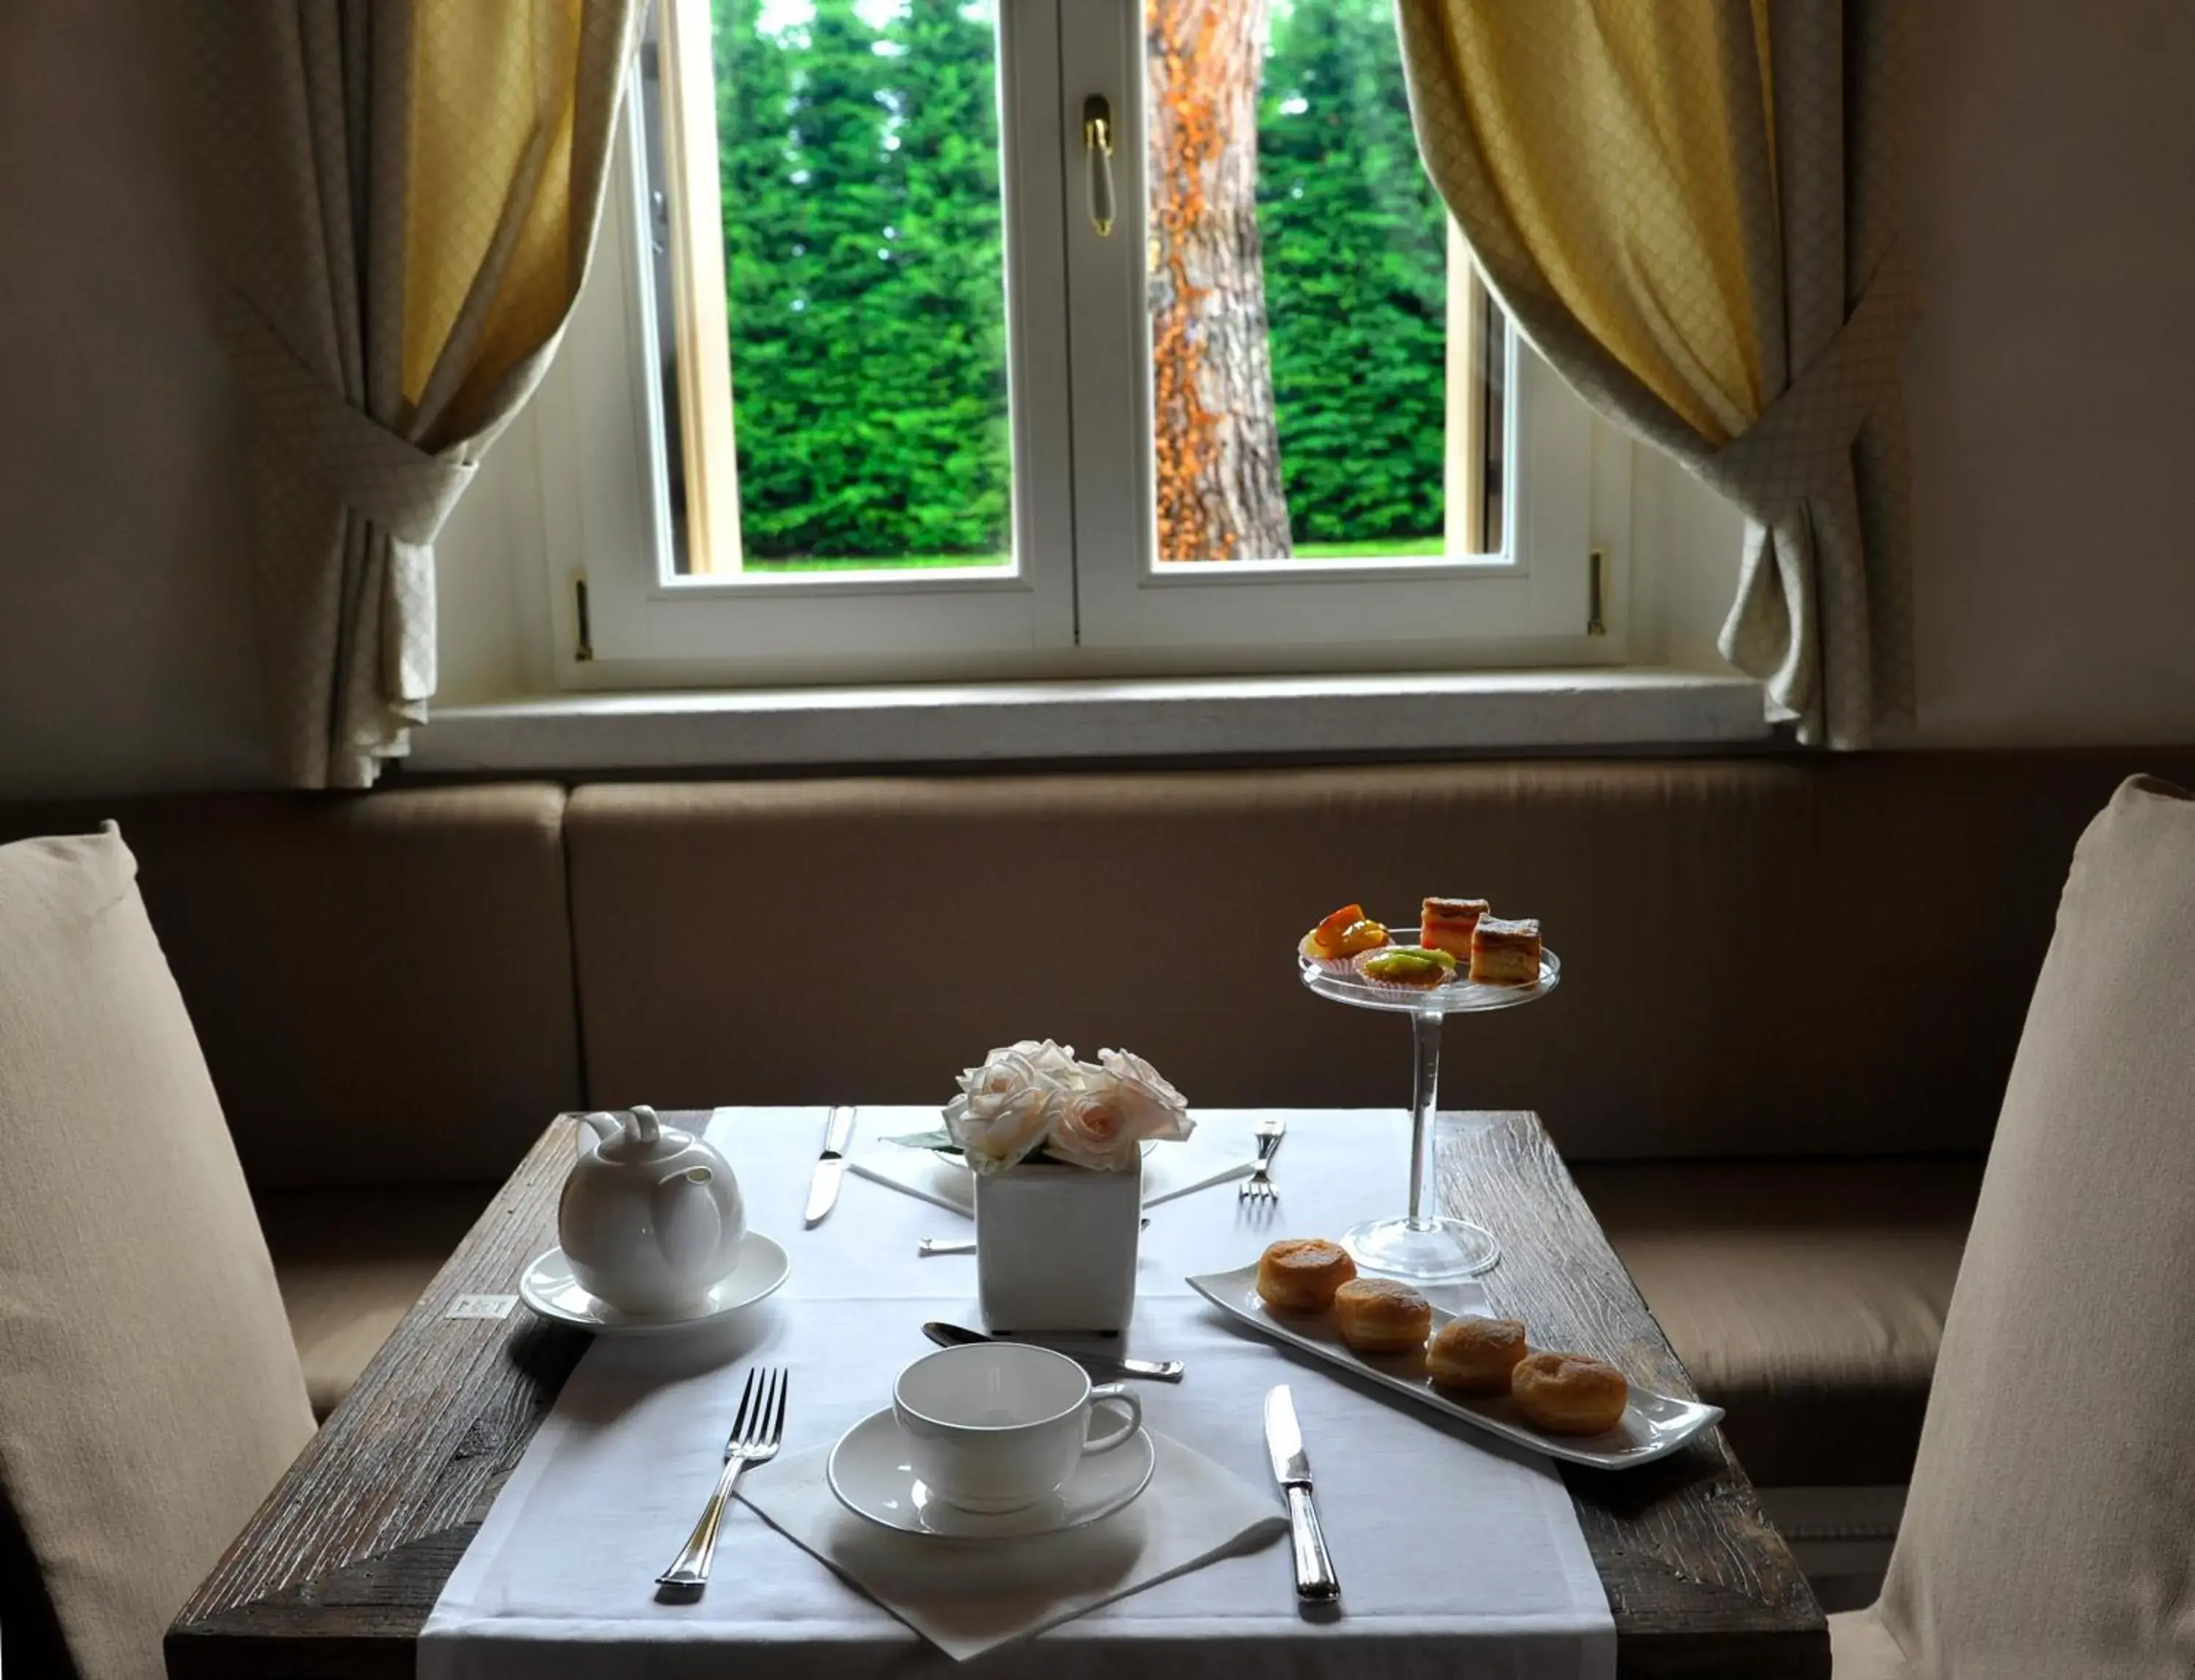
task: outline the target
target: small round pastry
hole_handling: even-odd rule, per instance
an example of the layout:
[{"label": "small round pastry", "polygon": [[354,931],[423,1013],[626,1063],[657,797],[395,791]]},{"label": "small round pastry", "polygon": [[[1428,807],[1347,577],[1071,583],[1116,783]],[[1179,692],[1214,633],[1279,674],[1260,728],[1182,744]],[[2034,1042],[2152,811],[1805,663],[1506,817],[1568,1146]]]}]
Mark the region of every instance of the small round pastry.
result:
[{"label": "small round pastry", "polygon": [[1418,1291],[1397,1281],[1382,1278],[1359,1278],[1345,1284],[1335,1293],[1333,1303],[1337,1325],[1345,1342],[1357,1354],[1374,1355],[1397,1354],[1421,1349],[1431,1328],[1431,1307]]},{"label": "small round pastry", "polygon": [[1416,990],[1430,990],[1453,979],[1458,967],[1455,957],[1445,951],[1410,945],[1392,945],[1362,955],[1355,959],[1355,972],[1363,979],[1380,984]]},{"label": "small round pastry", "polygon": [[1526,1325],[1521,1321],[1466,1316],[1452,1319],[1432,1337],[1428,1348],[1427,1360],[1430,1377],[1437,1387],[1465,1394],[1495,1394],[1511,1392],[1513,1370],[1528,1353]]},{"label": "small round pastry", "polygon": [[1518,1410],[1535,1428],[1556,1435],[1595,1435],[1615,1427],[1625,1412],[1628,1386],[1621,1372],[1604,1361],[1576,1353],[1533,1352],[1518,1363],[1512,1375],[1511,1393]]},{"label": "small round pastry", "polygon": [[1338,1244],[1322,1238],[1291,1238],[1276,1242],[1267,1248],[1259,1261],[1257,1281],[1258,1294],[1269,1307],[1283,1313],[1311,1313],[1326,1311],[1332,1304],[1337,1290],[1357,1276],[1354,1260]]}]

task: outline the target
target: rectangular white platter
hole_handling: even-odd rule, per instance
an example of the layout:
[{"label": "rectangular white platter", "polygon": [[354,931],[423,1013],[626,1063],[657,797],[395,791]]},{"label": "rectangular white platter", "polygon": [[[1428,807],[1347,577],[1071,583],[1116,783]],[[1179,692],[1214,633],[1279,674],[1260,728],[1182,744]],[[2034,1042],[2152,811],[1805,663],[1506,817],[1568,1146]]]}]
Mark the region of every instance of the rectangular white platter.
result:
[{"label": "rectangular white platter", "polygon": [[[1469,1423],[1521,1446],[1565,1461],[1604,1469],[1622,1469],[1653,1462],[1672,1453],[1723,1419],[1722,1408],[1631,1387],[1625,1414],[1617,1427],[1597,1435],[1563,1437],[1545,1434],[1524,1422],[1507,1396],[1450,1396],[1435,1390],[1423,1370],[1422,1354],[1387,1358],[1360,1356],[1345,1346],[1328,1314],[1292,1316],[1270,1313],[1255,1289],[1257,1269],[1253,1264],[1231,1272],[1191,1276],[1185,1280],[1221,1311],[1261,1332],[1360,1376],[1428,1409]],[[1457,1315],[1433,1307],[1435,1330]]]}]

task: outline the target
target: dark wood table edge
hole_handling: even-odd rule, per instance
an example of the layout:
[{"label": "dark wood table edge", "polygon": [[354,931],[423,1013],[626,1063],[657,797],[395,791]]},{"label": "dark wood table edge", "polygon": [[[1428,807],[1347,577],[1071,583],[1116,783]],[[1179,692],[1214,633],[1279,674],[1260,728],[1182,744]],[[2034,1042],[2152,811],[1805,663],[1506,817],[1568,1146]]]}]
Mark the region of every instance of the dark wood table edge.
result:
[{"label": "dark wood table edge", "polygon": [[[1719,1427],[1660,1463],[1618,1473],[1563,1464],[1560,1467],[1618,1625],[1618,1673],[1625,1680],[1691,1680],[1714,1674],[1760,1680],[1826,1680],[1831,1671],[1827,1625],[1818,1602]],[[1524,1319],[1536,1346],[1573,1346],[1616,1361],[1631,1381],[1683,1398],[1697,1398],[1688,1374],[1535,1112],[1524,1111],[1443,1115],[1443,1205],[1497,1231],[1505,1262],[1481,1278],[1495,1311]],[[1679,1501],[1691,1521],[1655,1521]],[[1700,1628],[1713,1627],[1712,1650],[1703,1649]]]},{"label": "dark wood table edge", "polygon": [[[418,1638],[436,1596],[591,1337],[515,1309],[504,1320],[445,1317],[457,1295],[509,1291],[523,1262],[554,1240],[555,1199],[573,1146],[569,1120],[553,1121],[329,1419],[174,1620],[164,1642],[170,1680],[412,1680]],[[1618,1474],[1564,1466],[1564,1475],[1616,1620],[1619,1680],[1828,1680],[1827,1623],[1718,1429],[1662,1464]],[[1535,1114],[1445,1115],[1441,1172],[1445,1203],[1500,1230],[1508,1261],[1483,1279],[1495,1308],[1526,1318],[1538,1342],[1575,1331],[1573,1343],[1616,1360],[1636,1382],[1691,1396],[1691,1381],[1582,1199]],[[1623,1335],[1576,1321],[1581,1294],[1599,1290],[1634,1325]],[[331,1485],[350,1492],[338,1520],[323,1510]]]},{"label": "dark wood table edge", "polygon": [[[552,1120],[361,1375],[171,1624],[163,1644],[170,1680],[318,1680],[318,1677],[414,1677],[417,1640],[440,1591],[591,1337],[584,1331],[542,1321],[517,1304],[504,1319],[446,1316],[460,1294],[510,1293],[525,1262],[554,1241],[556,1200],[575,1146],[571,1119]],[[360,1480],[360,1498],[332,1522],[320,1515],[326,1483]]]}]

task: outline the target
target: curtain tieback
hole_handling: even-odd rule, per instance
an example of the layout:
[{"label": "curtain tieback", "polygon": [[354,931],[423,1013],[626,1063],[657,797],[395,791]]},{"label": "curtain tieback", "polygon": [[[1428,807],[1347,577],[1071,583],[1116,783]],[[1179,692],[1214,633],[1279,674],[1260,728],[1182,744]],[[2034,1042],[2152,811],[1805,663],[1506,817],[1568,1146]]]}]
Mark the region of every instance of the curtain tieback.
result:
[{"label": "curtain tieback", "polygon": [[1744,432],[1714,453],[1691,465],[1694,474],[1736,504],[1754,522],[1772,527],[1802,500],[1835,482],[1836,474],[1848,470],[1850,447],[1868,416],[1894,386],[1899,353],[1907,332],[1920,312],[1918,290],[1900,242],[1893,241],[1850,315],[1828,345]]},{"label": "curtain tieback", "polygon": [[302,361],[246,297],[233,293],[228,335],[234,362],[277,444],[304,471],[403,546],[429,546],[477,470],[460,444],[439,455],[423,451],[346,401],[323,375]]}]

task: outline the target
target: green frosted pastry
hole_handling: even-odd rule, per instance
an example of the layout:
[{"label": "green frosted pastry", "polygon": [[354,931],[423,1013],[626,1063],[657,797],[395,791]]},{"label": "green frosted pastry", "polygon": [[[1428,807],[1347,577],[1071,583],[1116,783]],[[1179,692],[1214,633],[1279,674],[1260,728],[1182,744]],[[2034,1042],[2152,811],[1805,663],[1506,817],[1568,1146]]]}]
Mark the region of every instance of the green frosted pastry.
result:
[{"label": "green frosted pastry", "polygon": [[1365,953],[1356,959],[1357,972],[1366,979],[1386,984],[1430,989],[1443,984],[1454,976],[1457,965],[1455,958],[1447,952],[1414,945],[1396,945]]}]

